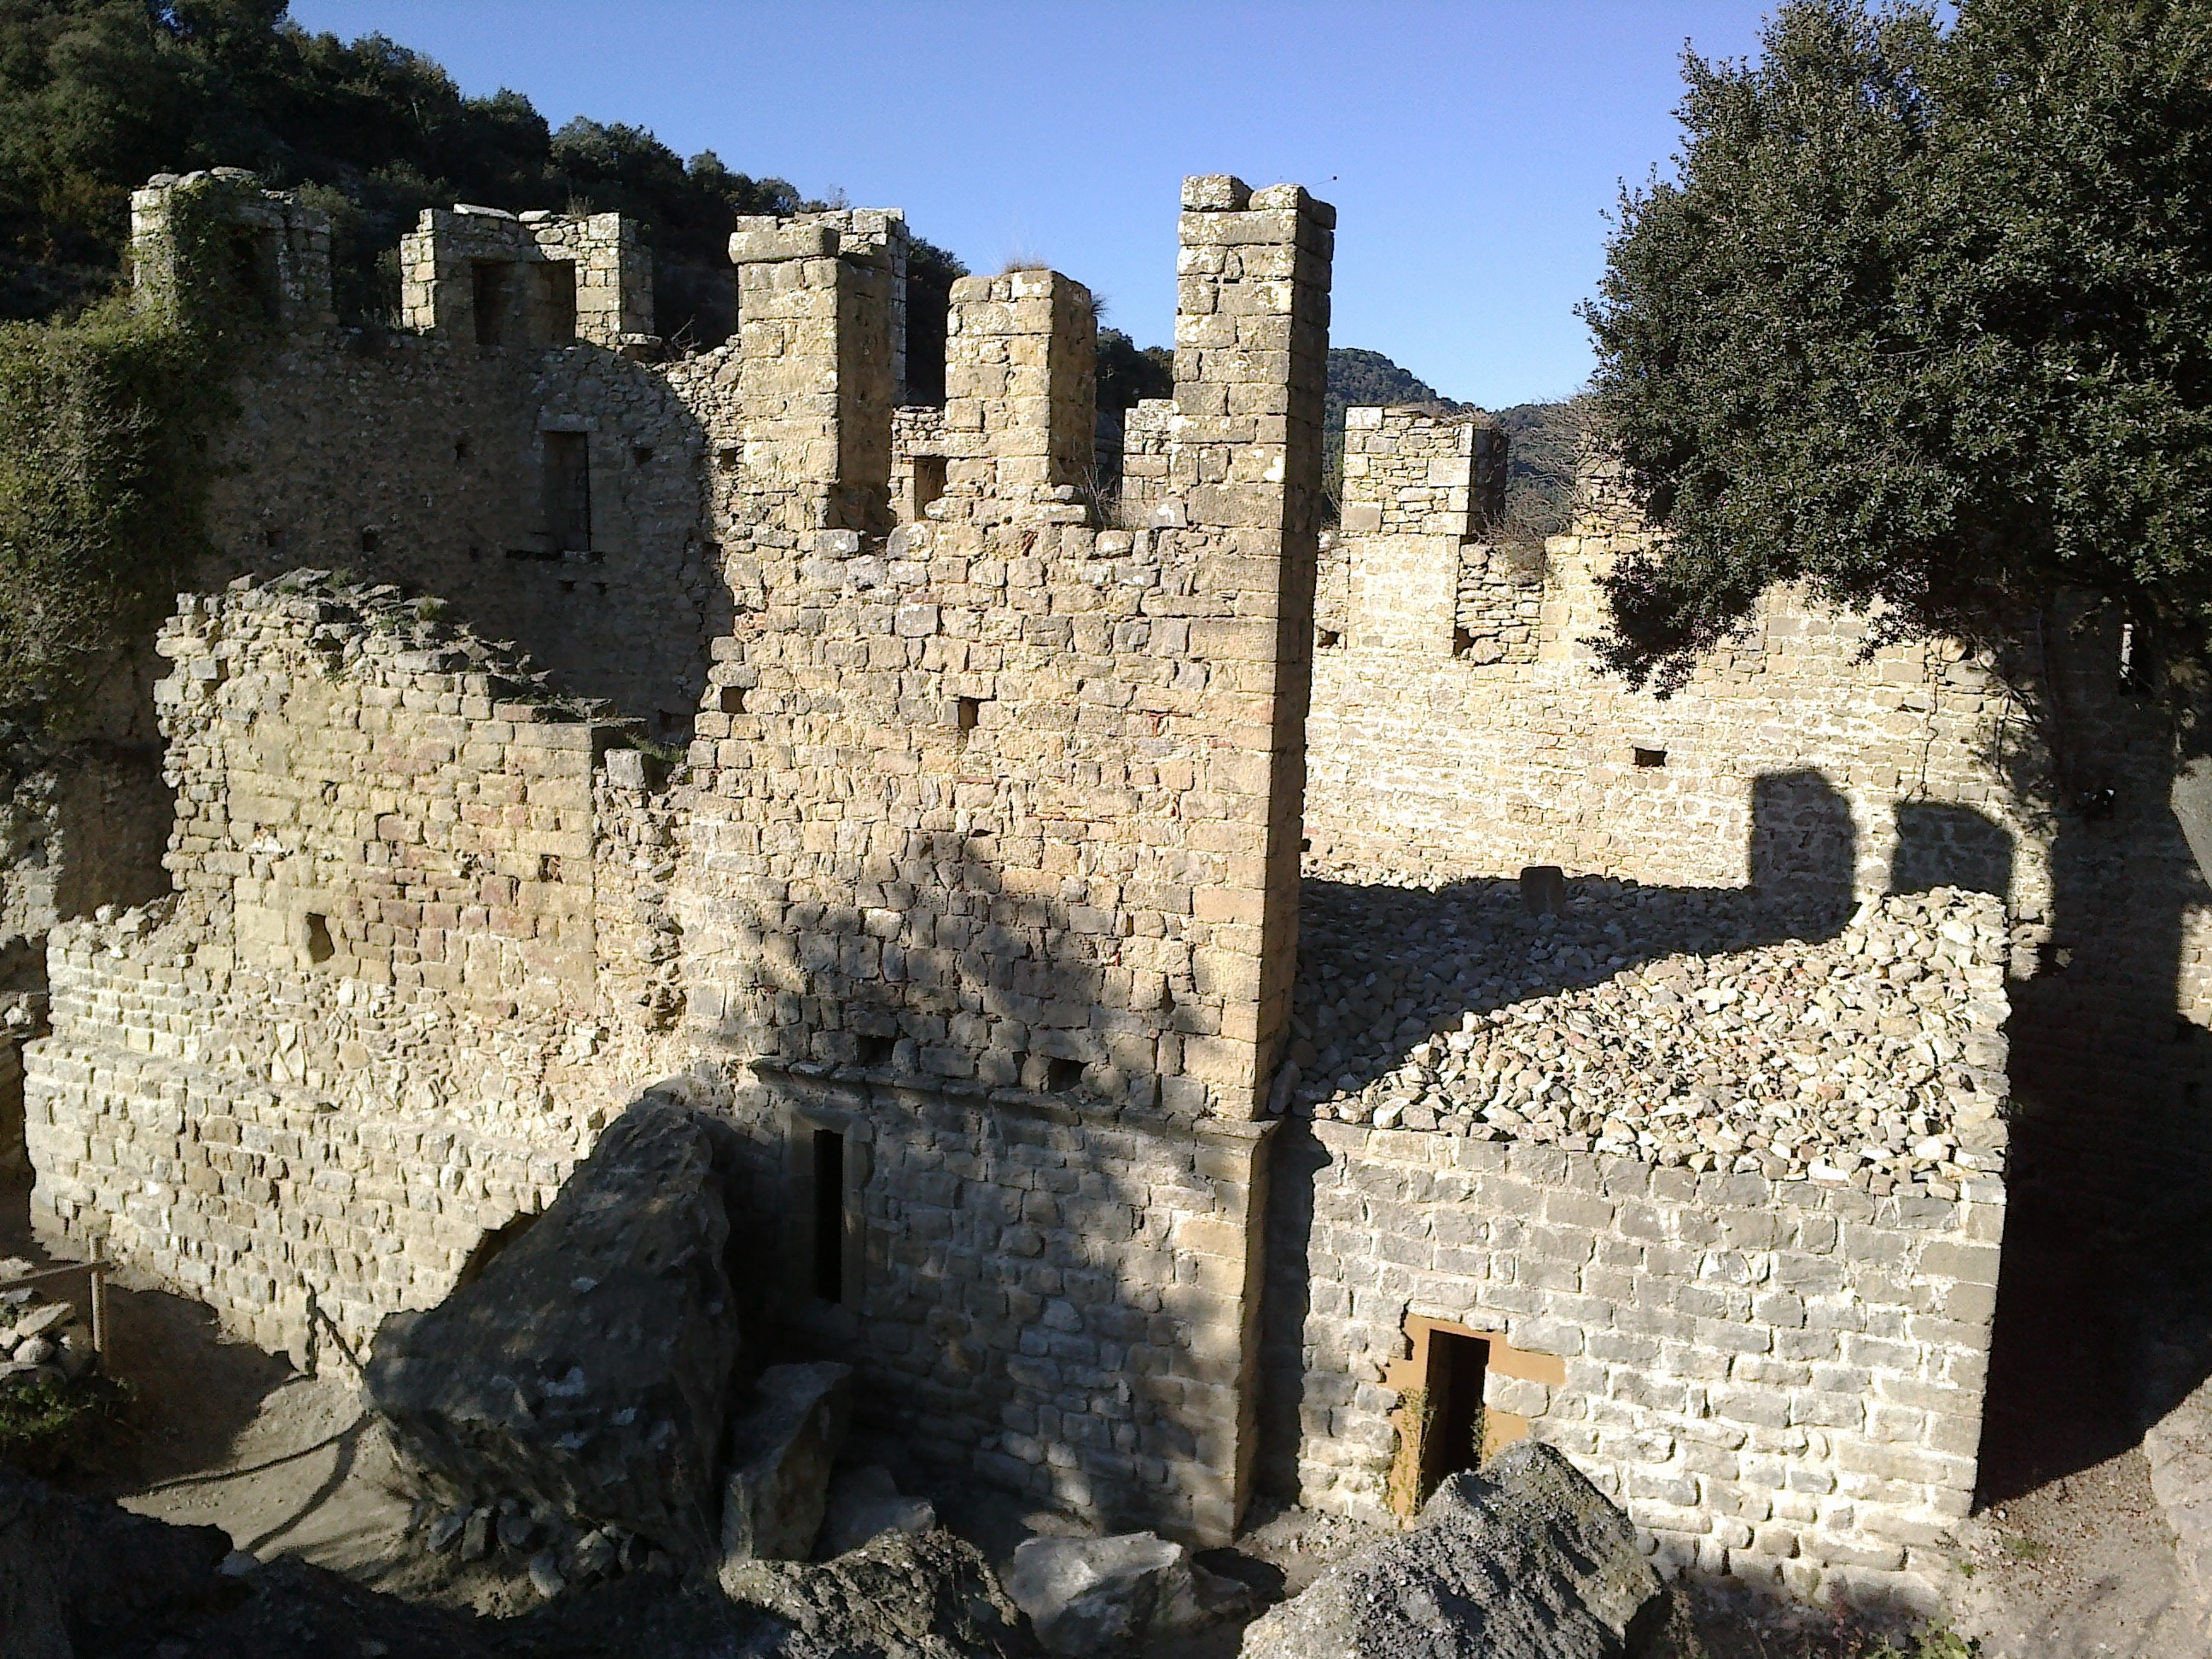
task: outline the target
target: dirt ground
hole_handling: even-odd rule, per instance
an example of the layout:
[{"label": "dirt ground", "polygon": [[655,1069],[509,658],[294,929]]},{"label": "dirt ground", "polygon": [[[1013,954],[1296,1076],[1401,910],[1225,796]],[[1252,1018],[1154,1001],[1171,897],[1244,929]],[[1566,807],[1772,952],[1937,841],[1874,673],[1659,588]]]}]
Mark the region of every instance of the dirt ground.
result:
[{"label": "dirt ground", "polygon": [[[410,1511],[386,1442],[343,1379],[297,1376],[286,1360],[223,1339],[197,1303],[124,1279],[112,1289],[112,1368],[135,1391],[129,1406],[59,1477],[71,1489],[120,1498],[132,1510],[180,1523],[215,1523],[264,1560],[294,1555],[380,1589],[499,1615],[536,1605],[519,1576],[493,1562],[462,1579],[441,1563],[432,1571],[404,1536]],[[2110,1398],[2112,1349],[2076,1304],[2058,1297],[2043,1320],[2001,1336],[1984,1452],[1990,1504],[1960,1528],[1961,1556],[1950,1590],[1955,1623],[1990,1659],[2190,1659],[2212,1650],[2179,1580],[2172,1548],[2152,1499],[2142,1451],[2089,1405]],[[1853,1659],[1878,1651],[1874,1633],[1799,1609],[1776,1607],[1723,1588],[1691,1590],[1692,1618],[1713,1659]],[[1247,1583],[1262,1604],[1303,1589],[1324,1565],[1364,1545],[1373,1534],[1350,1522],[1291,1510],[1261,1512],[1239,1548],[1201,1556],[1209,1568]],[[890,1465],[903,1489],[931,1496],[942,1518],[1001,1568],[1026,1536],[1081,1530],[1073,1522],[987,1489],[934,1480],[900,1462],[896,1447],[862,1448]],[[46,1261],[28,1232],[27,1190],[0,1189],[0,1253]],[[1233,1659],[1242,1620],[1160,1651],[1157,1659]],[[2032,1378],[2008,1373],[2033,1361]]]}]

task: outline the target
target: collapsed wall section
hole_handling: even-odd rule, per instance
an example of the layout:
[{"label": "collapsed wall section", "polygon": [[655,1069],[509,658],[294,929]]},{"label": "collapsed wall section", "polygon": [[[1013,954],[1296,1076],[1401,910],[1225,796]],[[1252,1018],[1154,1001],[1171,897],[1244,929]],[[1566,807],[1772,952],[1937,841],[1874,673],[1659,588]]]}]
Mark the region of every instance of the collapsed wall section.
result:
[{"label": "collapsed wall section", "polygon": [[603,841],[595,832],[595,789],[623,728],[579,716],[495,647],[430,619],[389,588],[339,588],[312,577],[186,599],[159,642],[173,669],[158,690],[179,812],[168,856],[176,896],[113,921],[66,924],[51,936],[53,1034],[28,1049],[27,1116],[38,1226],[190,1289],[240,1334],[304,1354],[326,1336],[357,1351],[383,1314],[441,1298],[486,1233],[542,1206],[620,1099],[594,1080],[593,1055],[617,1051],[634,1075],[647,1066],[654,1014],[632,975],[617,975],[603,999],[598,963],[602,860],[627,924],[635,917],[641,837]]}]

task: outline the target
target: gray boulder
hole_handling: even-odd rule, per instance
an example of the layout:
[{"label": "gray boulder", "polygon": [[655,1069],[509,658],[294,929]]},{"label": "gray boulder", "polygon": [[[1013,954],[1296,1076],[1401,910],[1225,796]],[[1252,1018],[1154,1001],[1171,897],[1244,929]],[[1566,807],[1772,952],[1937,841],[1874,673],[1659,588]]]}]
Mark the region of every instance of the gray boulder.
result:
[{"label": "gray boulder", "polygon": [[641,1096],[609,1127],[538,1221],[434,1310],[387,1316],[377,1333],[364,1376],[369,1401],[388,1422],[399,1455],[430,1490],[447,1500],[515,1497],[586,1523],[611,1523],[648,1537],[680,1559],[703,1565],[714,1559],[719,1504],[717,1467],[740,1341],[735,1297],[726,1259],[731,1229],[725,1200],[734,1167],[723,1128],[664,1085]]},{"label": "gray boulder", "polygon": [[730,1601],[768,1613],[784,1627],[779,1638],[745,1650],[788,1659],[1013,1659],[1036,1652],[1019,1614],[975,1547],[947,1531],[921,1534],[890,1533],[828,1564],[760,1560],[726,1568],[721,1584]]},{"label": "gray boulder", "polygon": [[1480,1473],[1448,1478],[1424,1509],[1417,1528],[1327,1571],[1302,1594],[1256,1620],[1245,1632],[1241,1659],[1640,1659],[1663,1640],[1668,1598],[1658,1574],[1639,1552],[1630,1521],[1553,1447],[1523,1441],[1501,1453]]},{"label": "gray boulder", "polygon": [[1185,1547],[1148,1532],[1100,1538],[1041,1536],[1025,1540],[1016,1551],[1006,1577],[1006,1590],[1030,1620],[1040,1643],[1055,1656],[1109,1654],[1196,1628],[1243,1601],[1243,1588],[1198,1567]]},{"label": "gray boulder", "polygon": [[728,1469],[724,1480],[720,1539],[723,1568],[757,1559],[804,1560],[811,1556],[825,1514],[831,1469],[849,1427],[852,1393],[850,1367],[824,1362],[773,1366],[763,1372],[750,1402],[732,1425]]},{"label": "gray boulder", "polygon": [[841,1472],[830,1482],[826,1515],[816,1546],[816,1557],[828,1561],[857,1548],[889,1532],[924,1533],[935,1528],[937,1519],[933,1505],[926,1498],[901,1495],[890,1472],[879,1465],[866,1465]]}]

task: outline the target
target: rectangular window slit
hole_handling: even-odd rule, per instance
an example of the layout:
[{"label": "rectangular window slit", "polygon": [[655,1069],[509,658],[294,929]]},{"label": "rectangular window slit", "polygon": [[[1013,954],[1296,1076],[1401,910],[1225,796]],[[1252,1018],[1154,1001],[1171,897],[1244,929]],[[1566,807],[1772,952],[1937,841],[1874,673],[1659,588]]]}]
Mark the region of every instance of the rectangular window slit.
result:
[{"label": "rectangular window slit", "polygon": [[641,469],[648,466],[653,459],[654,451],[650,446],[638,445],[632,447],[631,454],[634,465]]},{"label": "rectangular window slit", "polygon": [[575,270],[572,261],[550,261],[540,266],[544,296],[547,338],[554,345],[571,344],[576,340],[578,314]]},{"label": "rectangular window slit", "polygon": [[1330,629],[1317,629],[1316,638],[1316,649],[1328,650],[1338,647],[1341,644],[1342,635],[1340,630]]},{"label": "rectangular window slit", "polygon": [[970,696],[960,696],[956,699],[956,728],[963,735],[974,732],[978,727],[982,699]]},{"label": "rectangular window slit", "polygon": [[887,1066],[891,1063],[896,1044],[896,1038],[887,1035],[860,1035],[856,1039],[857,1060],[860,1066],[873,1067]]},{"label": "rectangular window slit", "polygon": [[1638,769],[1665,768],[1668,759],[1667,751],[1662,749],[1636,747],[1632,749],[1633,763]]},{"label": "rectangular window slit", "polygon": [[1081,1083],[1084,1068],[1082,1062],[1071,1058],[1052,1057],[1047,1060],[1045,1079],[1047,1091],[1055,1093],[1065,1092],[1075,1088]]},{"label": "rectangular window slit", "polygon": [[475,342],[483,348],[503,343],[509,300],[508,281],[511,266],[503,261],[471,261]]},{"label": "rectangular window slit", "polygon": [[1472,652],[1475,642],[1473,635],[1466,628],[1455,627],[1454,630],[1452,647],[1452,655],[1456,658],[1468,656]]},{"label": "rectangular window slit", "polygon": [[372,554],[377,551],[380,538],[379,531],[374,527],[364,527],[360,532],[359,544],[361,551],[365,554]]},{"label": "rectangular window slit", "polygon": [[319,963],[327,961],[335,954],[335,948],[325,915],[309,912],[305,917],[307,951],[311,963]]},{"label": "rectangular window slit", "polygon": [[544,511],[552,547],[558,551],[588,551],[591,534],[591,498],[587,434],[550,431],[543,434]]},{"label": "rectangular window slit", "polygon": [[746,693],[744,689],[734,686],[725,686],[719,689],[718,704],[720,711],[726,715],[744,713]]},{"label": "rectangular window slit", "polygon": [[813,1290],[817,1298],[836,1304],[843,1301],[844,1194],[844,1140],[841,1132],[817,1129],[812,1133],[813,1263]]}]

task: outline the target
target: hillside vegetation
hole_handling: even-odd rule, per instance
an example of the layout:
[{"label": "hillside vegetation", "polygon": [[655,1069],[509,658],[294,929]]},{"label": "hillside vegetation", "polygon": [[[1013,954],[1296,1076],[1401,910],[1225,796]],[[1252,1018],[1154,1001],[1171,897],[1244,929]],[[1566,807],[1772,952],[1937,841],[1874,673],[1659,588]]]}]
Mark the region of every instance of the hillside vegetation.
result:
[{"label": "hillside vegetation", "polygon": [[[1572,513],[1576,467],[1587,411],[1583,398],[1521,404],[1492,414],[1509,437],[1509,467],[1505,518],[1497,528],[1507,540],[1536,543],[1565,530]],[[1447,413],[1471,412],[1477,406],[1443,397],[1432,386],[1382,353],[1355,348],[1330,349],[1325,407],[1325,469],[1331,495],[1340,495],[1345,411],[1350,405],[1423,404]]]},{"label": "hillside vegetation", "polygon": [[[347,323],[382,323],[397,310],[397,243],[423,207],[461,201],[516,210],[547,206],[634,215],[655,254],[657,325],[672,340],[713,344],[732,325],[726,245],[735,216],[816,207],[784,179],[733,172],[709,150],[684,161],[642,128],[576,118],[556,131],[521,94],[468,98],[436,62],[378,34],[348,42],[292,24],[282,0],[0,0],[0,318],[41,319],[77,309],[117,286],[128,233],[128,192],[155,173],[230,166],[252,169],[270,187],[293,189],[332,216],[337,308]],[[918,279],[941,286],[965,268],[923,243]]]}]

